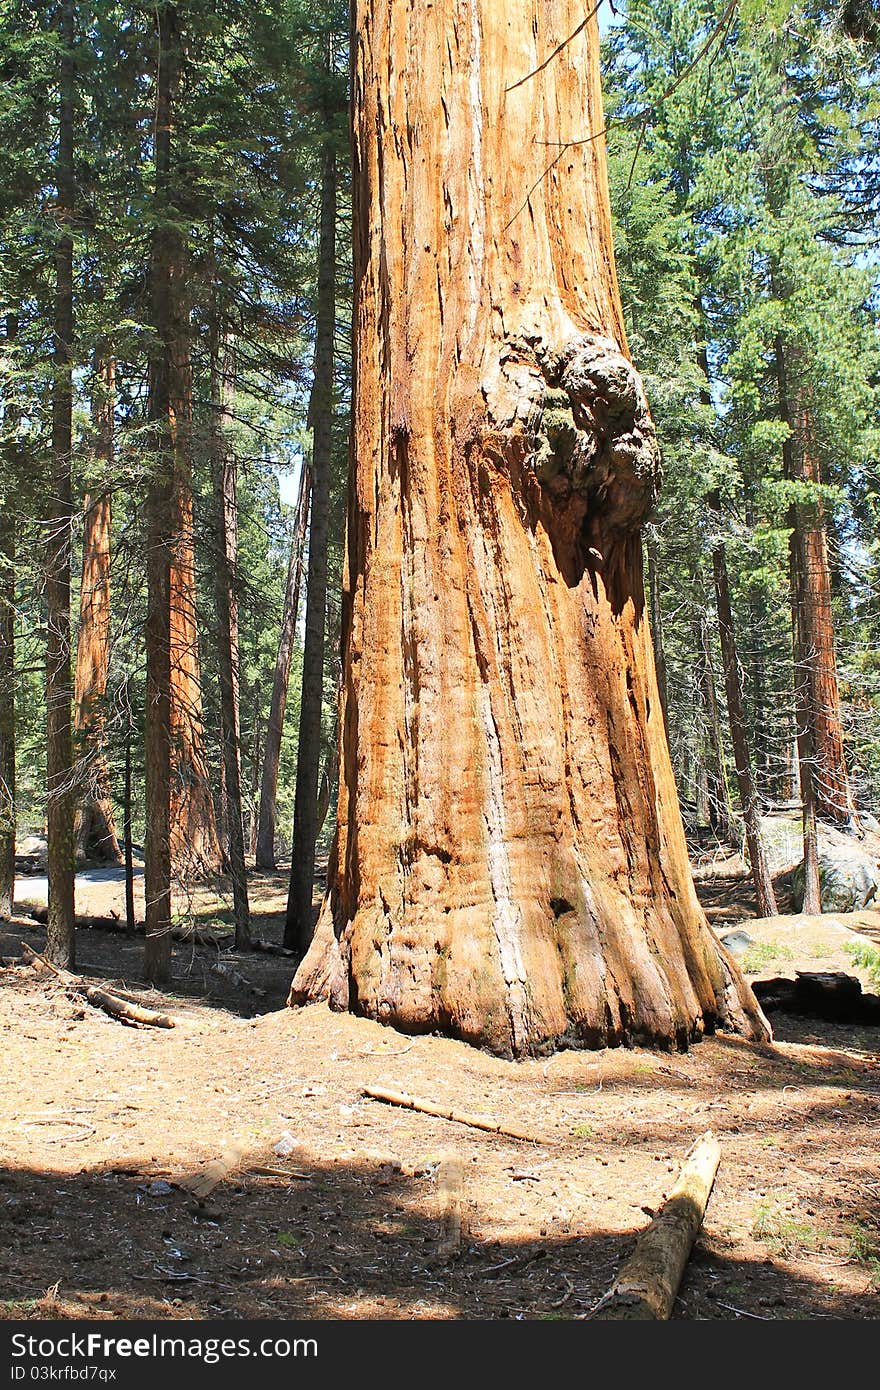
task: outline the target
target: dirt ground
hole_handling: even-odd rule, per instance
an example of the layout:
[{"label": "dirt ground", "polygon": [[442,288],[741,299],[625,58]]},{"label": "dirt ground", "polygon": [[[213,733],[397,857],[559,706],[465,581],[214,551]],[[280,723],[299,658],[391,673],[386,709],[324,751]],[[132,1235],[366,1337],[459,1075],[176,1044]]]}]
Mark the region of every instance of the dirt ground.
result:
[{"label": "dirt ground", "polygon": [[[175,942],[173,989],[159,995],[139,983],[143,940],[98,930],[79,930],[77,967],[90,979],[112,978],[148,1005],[173,1014],[175,1029],[126,1028],[21,961],[0,968],[0,1025],[4,1080],[0,1104],[0,1316],[16,1318],[575,1318],[589,1314],[669,1188],[693,1139],[710,1127],[722,1140],[722,1164],[673,1315],[679,1319],[875,1319],[880,1317],[880,1175],[877,1154],[880,1083],[879,1031],[773,1015],[776,1040],[763,1048],[719,1035],[682,1054],[657,1055],[640,1049],[574,1052],[513,1064],[437,1036],[412,1037],[316,1006],[294,1012],[283,1007],[292,964],[282,956],[234,955],[220,948]],[[744,924],[753,942],[742,959],[753,977],[809,969],[853,969],[853,943],[880,940],[880,912]],[[362,1097],[369,1085],[396,1089],[529,1130],[533,1142],[509,1139]],[[257,932],[279,942],[286,883],[281,875],[252,878]],[[719,931],[749,915],[746,889],[710,876],[699,888]],[[226,1152],[234,1163],[225,1179],[200,1203],[178,1182]],[[0,925],[0,955],[12,961],[24,940],[39,951],[45,935],[24,917]],[[104,884],[79,893],[80,912],[120,910],[121,886]],[[188,907],[200,928],[225,921],[224,904],[206,889]],[[448,1188],[457,1163],[462,1171],[460,1233]]]}]

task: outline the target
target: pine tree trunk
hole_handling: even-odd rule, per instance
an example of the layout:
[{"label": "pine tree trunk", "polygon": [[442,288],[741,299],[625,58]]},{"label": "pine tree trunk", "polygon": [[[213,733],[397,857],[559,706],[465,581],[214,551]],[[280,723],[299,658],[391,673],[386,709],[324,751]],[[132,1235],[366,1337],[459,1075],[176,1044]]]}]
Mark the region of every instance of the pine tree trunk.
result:
[{"label": "pine tree trunk", "polygon": [[124,761],[123,805],[123,829],[125,881],[126,926],[128,931],[134,933],[136,925],[134,882],[132,816],[132,724],[128,687],[126,683],[125,699],[127,720],[126,729]]},{"label": "pine tree trunk", "polygon": [[797,724],[798,762],[803,812],[804,879],[803,912],[814,915],[822,912],[818,852],[816,771],[817,767],[815,741],[816,715],[813,704],[815,688],[812,678],[809,645],[807,559],[805,552],[803,532],[794,523],[791,534],[790,557],[793,622],[793,661],[795,677],[795,701]]},{"label": "pine tree trunk", "polygon": [[703,701],[708,726],[709,750],[708,768],[710,783],[710,824],[716,834],[729,839],[734,836],[734,824],[726,771],[723,741],[709,631],[705,612],[701,611],[699,618],[700,664],[700,677]]},{"label": "pine tree trunk", "polygon": [[337,174],[335,149],[328,139],[323,148],[314,375],[310,404],[310,419],[313,431],[311,512],[307,596],[290,879],[284,937],[285,946],[305,952],[312,937],[314,921],[312,904],[317,833],[317,809],[320,759],[326,613],[327,566],[334,403],[334,360]]},{"label": "pine tree trunk", "polygon": [[15,536],[12,511],[4,507],[0,523],[0,917],[9,917],[13,911],[15,875],[16,809],[15,703]]},{"label": "pine tree trunk", "polygon": [[728,716],[749,861],[757,896],[758,916],[763,917],[776,916],[777,908],[772,880],[761,835],[759,804],[754,778],[743,702],[741,672],[736,645],[725,546],[719,543],[712,551],[713,569]]},{"label": "pine tree trunk", "polygon": [[[15,582],[16,570],[15,515],[11,494],[19,474],[14,433],[18,424],[18,412],[10,396],[3,401],[3,427],[8,441],[6,455],[8,485],[0,512],[0,917],[11,916],[14,904],[15,866],[15,848],[17,821],[16,797],[15,638]],[[17,335],[17,314],[8,311],[5,321],[5,342],[10,346]]]},{"label": "pine tree trunk", "polygon": [[[319,997],[411,1032],[441,1030],[510,1056],[563,1044],[596,1047],[627,1042],[684,1046],[717,1026],[763,1039],[769,1032],[750,990],[707,924],[694,894],[660,707],[643,587],[640,529],[656,495],[659,455],[640,380],[627,357],[611,240],[595,18],[538,73],[525,80],[583,20],[583,6],[571,0],[509,6],[461,0],[445,5],[358,0],[354,26],[356,352],[352,483],[345,592],[338,832],[319,929],[292,985],[291,1003]],[[573,115],[590,140],[568,148]]]},{"label": "pine tree trunk", "polygon": [[53,366],[52,447],[52,474],[47,518],[49,531],[46,560],[47,651],[46,655],[48,903],[46,955],[54,964],[72,969],[75,961],[74,876],[73,826],[75,805],[71,717],[71,657],[70,578],[72,526],[71,466],[73,389],[72,384],[74,322],[72,221],[76,194],[73,169],[75,78],[73,47],[75,38],[73,0],[65,0],[60,9],[60,100],[57,162],[58,218],[62,228],[55,247],[56,283]]},{"label": "pine tree trunk", "polygon": [[[800,635],[801,673],[807,685],[803,707],[811,722],[809,737],[814,760],[811,776],[816,815],[845,828],[853,825],[855,812],[846,769],[837,674],[828,554],[821,500],[794,503],[790,510],[793,562],[800,571],[791,590],[799,595],[800,608],[794,619]],[[800,380],[800,351],[778,337],[775,343],[781,417],[791,432],[783,447],[786,476],[793,481],[819,486],[821,477],[810,407]]]},{"label": "pine tree trunk", "polygon": [[[83,505],[84,519],[80,613],[74,686],[75,726],[81,744],[80,800],[75,821],[74,841],[76,861],[92,860],[118,865],[122,859],[113,816],[105,743],[105,699],[109,665],[110,639],[111,494],[102,488],[94,495],[86,494]],[[108,478],[113,474],[115,367],[113,359],[95,359],[96,390],[92,403],[96,467]]]},{"label": "pine tree trunk", "polygon": [[255,709],[253,715],[253,723],[250,760],[251,771],[250,788],[250,803],[249,850],[252,855],[256,854],[258,830],[258,793],[260,778],[261,756],[261,718],[259,709]]},{"label": "pine tree trunk", "polygon": [[301,472],[285,591],[278,650],[275,666],[269,717],[263,756],[260,788],[259,819],[255,849],[256,868],[273,871],[276,867],[275,847],[277,791],[283,730],[298,611],[306,530],[308,523],[311,471],[304,461]]},{"label": "pine tree trunk", "polygon": [[180,35],[176,6],[162,5],[155,11],[158,49],[155,104],[156,223],[153,234],[150,270],[153,323],[157,340],[150,362],[149,413],[154,431],[154,459],[145,505],[147,528],[147,572],[145,754],[145,974],[157,985],[169,981],[171,962],[171,700],[171,562],[175,534],[172,503],[184,403],[175,394],[181,375],[173,369],[173,356],[181,335],[177,320],[181,310],[179,238],[170,224],[171,141],[174,106],[180,75]]},{"label": "pine tree trunk", "polygon": [[228,441],[230,383],[227,361],[221,360],[221,345],[215,326],[211,358],[211,454],[214,501],[215,560],[215,596],[218,624],[217,648],[220,688],[222,761],[225,786],[225,823],[228,840],[229,869],[232,886],[236,949],[244,950],[250,947],[250,921],[245,854],[241,779],[238,617],[236,578],[238,555],[237,530],[237,473],[235,455]]}]

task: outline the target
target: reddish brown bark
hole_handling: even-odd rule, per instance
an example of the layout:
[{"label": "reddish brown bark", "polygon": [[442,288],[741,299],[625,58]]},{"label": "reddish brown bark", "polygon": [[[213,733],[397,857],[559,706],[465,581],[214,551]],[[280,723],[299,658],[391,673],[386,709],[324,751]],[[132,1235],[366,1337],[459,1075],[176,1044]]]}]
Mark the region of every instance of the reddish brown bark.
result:
[{"label": "reddish brown bark", "polygon": [[[206,760],[197,620],[195,605],[195,574],[190,447],[191,423],[191,373],[188,339],[170,363],[177,379],[172,389],[182,411],[176,425],[178,438],[171,503],[171,522],[174,541],[170,568],[170,648],[172,781],[171,790],[171,855],[175,874],[182,880],[220,872],[221,856]],[[185,267],[180,267],[181,278],[185,277]]]},{"label": "reddish brown bark", "polygon": [[[292,1003],[318,997],[413,1031],[441,1030],[506,1054],[637,1041],[682,1047],[718,1025],[766,1038],[766,1023],[737,968],[707,927],[692,885],[657,689],[643,591],[640,528],[656,494],[657,447],[639,378],[627,358],[611,243],[595,18],[541,73],[520,84],[584,19],[576,0],[506,6],[462,0],[445,5],[358,0],[354,28],[356,349],[352,479],[343,628],[344,651],[338,832],[319,929],[291,989]],[[586,131],[593,140],[552,153]]]},{"label": "reddish brown bark", "polygon": [[775,346],[780,398],[780,415],[791,431],[783,449],[786,474],[791,480],[817,489],[812,499],[797,501],[789,511],[792,531],[792,594],[797,647],[795,684],[804,688],[799,703],[809,724],[808,737],[812,761],[810,776],[816,815],[844,827],[853,825],[855,810],[846,768],[836,660],[829,561],[822,500],[818,490],[822,480],[809,400],[803,383],[799,349],[778,338]]},{"label": "reddish brown bark", "polygon": [[[119,864],[122,858],[114,822],[105,745],[105,699],[109,666],[110,636],[111,498],[109,492],[99,491],[85,496],[83,506],[84,520],[79,622],[74,688],[75,726],[80,742],[80,798],[75,821],[74,840],[77,859]],[[95,434],[95,458],[97,467],[109,474],[113,461],[115,365],[111,358],[96,364],[97,385],[93,401],[93,423]]]},{"label": "reddish brown bark", "polygon": [[160,428],[167,497],[162,503],[168,555],[169,730],[171,769],[169,834],[172,869],[180,882],[220,871],[221,855],[206,762],[195,589],[192,477],[192,374],[189,311],[189,256],[178,204],[186,174],[175,162],[174,125],[181,81],[184,49],[179,6],[163,5],[157,9],[158,56],[156,94],[156,201],[160,219],[155,235],[151,270],[155,322],[161,338],[161,360],[154,368],[152,414]]}]

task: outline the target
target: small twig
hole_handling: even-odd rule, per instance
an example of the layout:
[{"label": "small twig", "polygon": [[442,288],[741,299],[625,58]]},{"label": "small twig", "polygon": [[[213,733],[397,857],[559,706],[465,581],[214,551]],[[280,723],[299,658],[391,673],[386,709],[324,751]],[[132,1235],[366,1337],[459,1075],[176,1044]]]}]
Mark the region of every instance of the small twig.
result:
[{"label": "small twig", "polygon": [[358,1056],[374,1056],[385,1057],[402,1056],[409,1052],[415,1045],[415,1040],[407,1046],[403,1048],[394,1050],[374,1049],[363,1049],[359,1051]]},{"label": "small twig", "polygon": [[505,89],[505,94],[515,90],[535,76],[539,74],[582,32],[597,13],[602,4],[602,0],[597,0],[597,2],[571,34],[556,47],[540,65]]},{"label": "small twig", "polygon": [[314,1176],[310,1173],[298,1170],[285,1170],[280,1168],[258,1165],[252,1165],[244,1171],[249,1175],[275,1177],[290,1180],[309,1180]]},{"label": "small twig", "polygon": [[738,1308],[720,1301],[716,1300],[718,1306],[741,1316],[758,1320],[771,1321],[769,1317]]},{"label": "small twig", "polygon": [[541,1249],[526,1255],[513,1257],[493,1266],[488,1267],[482,1271],[484,1277],[493,1277],[502,1272],[520,1268],[546,1257],[548,1251]]},{"label": "small twig", "polygon": [[493,1119],[436,1105],[430,1102],[420,1100],[406,1093],[387,1090],[375,1087],[363,1087],[360,1092],[363,1096],[403,1108],[411,1109],[423,1113],[485,1131],[527,1142],[537,1143],[548,1142],[527,1131],[511,1126],[506,1126]]},{"label": "small twig", "polygon": [[563,1281],[566,1286],[566,1291],[562,1297],[550,1303],[550,1308],[555,1309],[560,1308],[567,1302],[574,1292],[574,1285],[567,1277],[563,1275]]}]

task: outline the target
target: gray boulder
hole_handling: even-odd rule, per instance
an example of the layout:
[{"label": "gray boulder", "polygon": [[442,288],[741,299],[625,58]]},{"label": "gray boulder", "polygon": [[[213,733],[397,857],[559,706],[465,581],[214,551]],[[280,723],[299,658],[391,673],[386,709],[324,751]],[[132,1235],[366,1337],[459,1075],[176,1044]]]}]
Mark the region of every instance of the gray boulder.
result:
[{"label": "gray boulder", "polygon": [[745,954],[752,942],[752,938],[746,931],[739,929],[727,933],[719,938],[722,943],[730,953],[736,957]]},{"label": "gray boulder", "polygon": [[[857,911],[880,899],[880,868],[876,862],[856,846],[852,848],[825,844],[819,856],[819,873],[822,911],[841,912]],[[802,860],[792,873],[793,906],[797,912],[803,911],[804,891],[804,868]]]},{"label": "gray boulder", "polygon": [[48,866],[48,845],[46,839],[40,836],[30,835],[15,843],[15,865],[17,873],[28,874],[46,871]]}]

